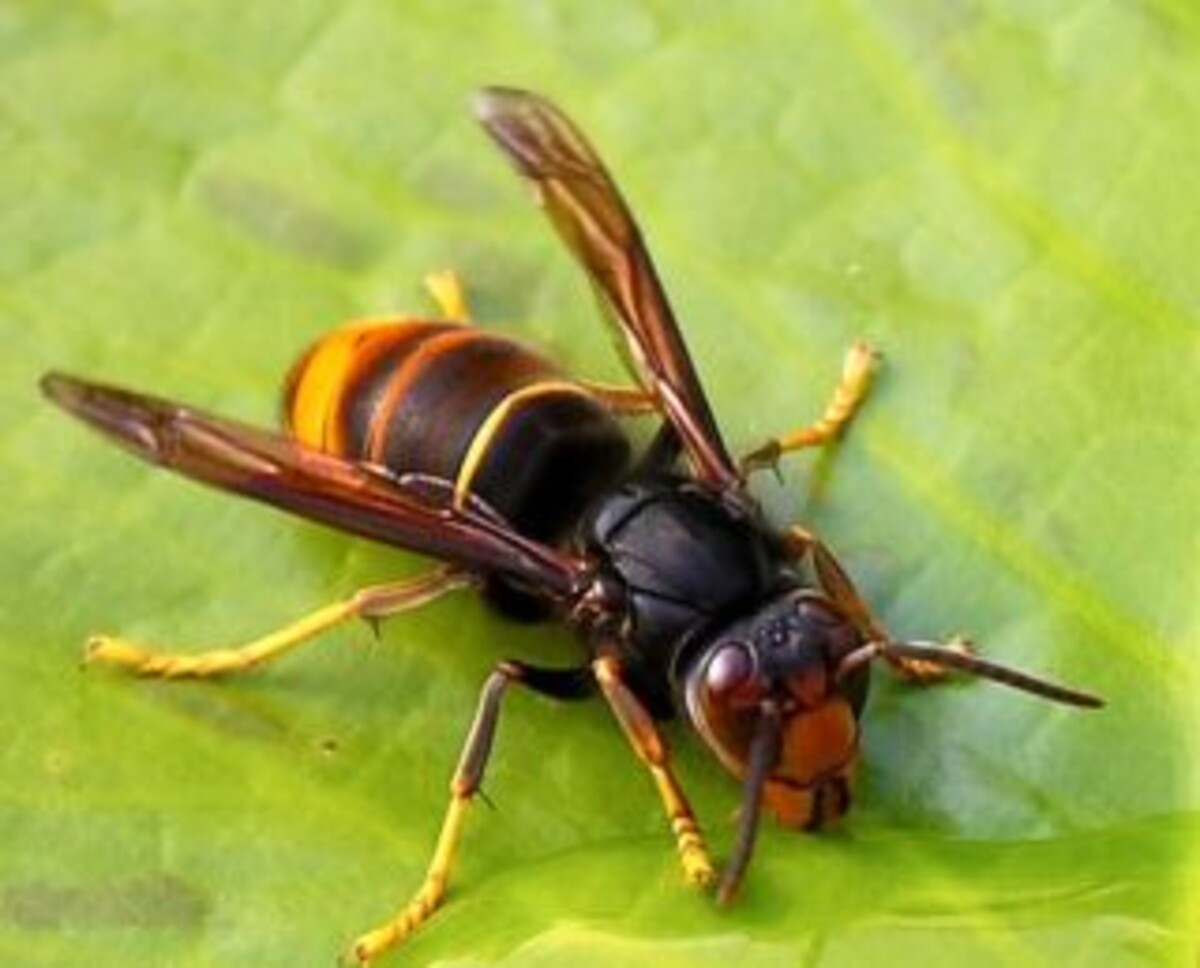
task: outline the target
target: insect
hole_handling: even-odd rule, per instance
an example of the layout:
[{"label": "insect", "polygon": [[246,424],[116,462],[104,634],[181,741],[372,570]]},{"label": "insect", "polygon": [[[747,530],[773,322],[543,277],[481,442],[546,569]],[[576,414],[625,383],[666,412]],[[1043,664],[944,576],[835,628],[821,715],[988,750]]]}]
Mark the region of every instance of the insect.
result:
[{"label": "insect", "polygon": [[[147,461],[346,532],[441,559],[441,565],[413,579],[369,587],[241,647],[182,656],[102,635],[89,641],[88,658],[152,677],[210,677],[261,665],[351,617],[377,622],[465,586],[479,590],[503,615],[560,622],[574,629],[583,644],[581,660],[556,669],[505,659],[487,678],[452,781],[451,799],[429,868],[415,895],[392,917],[354,942],[354,957],[369,962],[427,921],[443,900],[463,819],[483,780],[505,694],[515,685],[563,701],[601,694],[657,787],[687,880],[731,900],[743,881],[764,809],[792,828],[815,829],[847,812],[871,664],[881,658],[904,676],[924,680],[954,669],[1077,707],[1098,707],[1102,700],[978,657],[959,640],[942,643],[897,640],[878,622],[826,544],[799,524],[779,529],[768,523],[747,487],[748,476],[789,452],[823,444],[839,434],[867,395],[874,353],[865,343],[849,350],[842,376],[819,420],[733,459],[724,442],[640,232],[626,203],[591,145],[560,111],[533,93],[498,87],[481,90],[474,105],[483,127],[524,178],[596,290],[627,354],[634,386],[603,386],[572,379],[541,355],[507,338],[473,328],[456,276],[442,273],[429,281],[443,318],[371,320],[347,324],[320,339],[295,365],[286,383],[284,432],[259,429],[164,400],[51,372],[41,383],[50,399]],[[673,714],[682,715],[743,788],[731,856],[719,874],[673,768],[657,722]],[[643,453],[635,456],[619,418],[640,413],[659,417],[661,426]]]}]

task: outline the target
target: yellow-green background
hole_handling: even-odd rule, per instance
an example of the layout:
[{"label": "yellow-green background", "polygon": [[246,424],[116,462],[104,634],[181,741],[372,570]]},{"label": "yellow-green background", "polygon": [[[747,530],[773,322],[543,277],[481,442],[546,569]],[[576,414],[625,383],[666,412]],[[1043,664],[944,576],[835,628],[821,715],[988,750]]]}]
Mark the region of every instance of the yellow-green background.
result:
[{"label": "yellow-green background", "polygon": [[[388,625],[379,643],[358,626],[261,675],[217,685],[139,683],[76,667],[82,637],[101,628],[198,647],[255,633],[364,583],[415,571],[419,562],[152,474],[54,413],[36,394],[36,376],[51,365],[150,389],[263,423],[273,419],[280,374],[309,339],[346,316],[427,308],[417,280],[432,266],[459,267],[487,324],[538,342],[585,374],[620,374],[580,278],[466,111],[468,92],[485,81],[525,84],[558,98],[600,143],[642,217],[729,439],[746,446],[817,411],[849,341],[865,333],[884,347],[888,364],[868,408],[835,456],[797,459],[761,494],[779,518],[798,516],[827,536],[895,631],[930,636],[969,629],[989,655],[1103,692],[1109,709],[1081,715],[978,683],[919,693],[880,676],[869,710],[860,807],[841,831],[815,839],[767,828],[742,905],[720,912],[682,886],[654,796],[603,709],[512,699],[487,789],[497,807],[472,816],[453,904],[394,964],[509,965],[1192,965],[1197,957],[1197,807],[1200,365],[1200,14],[1180,2],[871,2],[744,4],[161,2],[0,3],[0,551],[0,961],[15,965],[323,965],[419,880],[477,688],[496,657],[570,658],[565,635],[508,628],[465,598]],[[673,731],[683,774],[720,854],[727,850],[737,790],[682,729]]]}]

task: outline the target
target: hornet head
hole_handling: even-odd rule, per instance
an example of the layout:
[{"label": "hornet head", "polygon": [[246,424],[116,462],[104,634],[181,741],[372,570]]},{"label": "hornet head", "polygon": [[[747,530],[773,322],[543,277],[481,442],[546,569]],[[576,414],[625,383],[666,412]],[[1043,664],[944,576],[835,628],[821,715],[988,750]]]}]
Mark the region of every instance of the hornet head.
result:
[{"label": "hornet head", "polygon": [[960,647],[887,640],[852,607],[809,588],[793,588],[749,614],[718,629],[699,648],[691,650],[679,676],[682,704],[691,723],[722,763],[744,782],[738,841],[719,888],[721,900],[729,900],[737,890],[752,853],[759,814],[764,807],[787,826],[814,829],[845,814],[850,802],[850,785],[858,755],[860,714],[866,698],[870,663],[881,657],[898,666],[912,663],[959,670],[1069,705],[1093,707],[1103,704],[1096,697],[1051,683],[978,657]]}]

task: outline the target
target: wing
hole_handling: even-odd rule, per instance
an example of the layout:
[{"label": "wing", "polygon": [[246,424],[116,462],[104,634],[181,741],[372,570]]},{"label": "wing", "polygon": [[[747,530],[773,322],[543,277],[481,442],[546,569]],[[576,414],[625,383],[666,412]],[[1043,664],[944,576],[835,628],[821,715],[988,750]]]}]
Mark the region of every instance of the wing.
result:
[{"label": "wing", "polygon": [[538,200],[614,315],[644,387],[653,393],[665,414],[678,433],[699,477],[725,487],[737,482],[740,476],[729,456],[638,227],[628,207],[598,156],[575,126],[552,105],[530,92],[492,86],[478,93],[475,108],[482,125],[536,190]]},{"label": "wing", "polygon": [[473,569],[503,573],[522,580],[551,597],[572,598],[587,584],[587,565],[580,559],[517,534],[477,507],[459,507],[446,497],[454,490],[429,481],[411,486],[364,466],[304,446],[287,437],[210,415],[172,402],[51,372],[41,379],[42,390],[51,400],[140,457],[222,490],[234,492],[304,517],[373,540],[433,556]]}]

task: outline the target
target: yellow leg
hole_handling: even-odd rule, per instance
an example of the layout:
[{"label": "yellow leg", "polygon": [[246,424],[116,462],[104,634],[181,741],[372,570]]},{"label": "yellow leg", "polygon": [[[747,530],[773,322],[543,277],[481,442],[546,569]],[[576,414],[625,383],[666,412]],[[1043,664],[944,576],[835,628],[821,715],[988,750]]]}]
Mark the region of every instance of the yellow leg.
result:
[{"label": "yellow leg", "polygon": [[462,826],[471,797],[454,789],[443,823],[434,854],[421,886],[413,897],[395,916],[379,926],[362,934],[352,943],[352,956],[361,964],[367,964],[406,938],[431,917],[444,900]]},{"label": "yellow leg", "polygon": [[610,657],[603,657],[593,662],[593,671],[604,695],[634,750],[651,772],[670,823],[686,879],[696,886],[708,887],[715,881],[715,870],[692,809],[670,768],[668,749],[650,714],[623,682],[618,662]]},{"label": "yellow leg", "polygon": [[449,591],[469,584],[472,579],[447,567],[416,578],[362,589],[347,599],[322,608],[278,630],[239,647],[211,650],[189,655],[160,652],[116,637],[95,635],[87,642],[86,662],[113,665],[138,675],[167,678],[203,678],[243,671],[275,659],[322,632],[351,618],[381,619],[421,605]]},{"label": "yellow leg", "polygon": [[466,812],[482,783],[498,725],[501,701],[509,684],[518,683],[544,695],[563,700],[581,699],[591,691],[591,681],[586,669],[544,669],[513,661],[499,663],[485,683],[476,712],[451,783],[451,798],[434,853],[422,883],[412,899],[389,920],[360,936],[352,945],[352,957],[362,964],[368,963],[409,936],[432,916],[444,900]]},{"label": "yellow leg", "polygon": [[[878,652],[900,676],[912,682],[927,684],[946,678],[950,670],[948,666],[929,660],[906,657],[887,651],[886,646],[892,639],[888,632],[874,616],[840,563],[826,545],[811,532],[794,524],[785,534],[784,543],[788,554],[797,561],[809,556],[818,581],[822,589],[842,610],[866,642],[874,642],[882,645]],[[945,643],[943,648],[962,654],[971,654],[972,649],[968,640],[961,636],[954,636]]]},{"label": "yellow leg", "polygon": [[[901,656],[885,651],[882,655],[895,672],[908,681],[920,684],[928,684],[945,679],[952,670],[949,666],[932,661]],[[944,643],[936,643],[946,649],[964,655],[971,655],[974,651],[968,639],[960,635],[954,635]]]},{"label": "yellow leg", "polygon": [[460,277],[452,270],[446,269],[427,274],[424,279],[425,286],[444,318],[451,321],[466,323],[471,321],[470,309]]},{"label": "yellow leg", "polygon": [[873,616],[867,604],[833,553],[817,535],[800,525],[790,525],[783,535],[783,546],[786,556],[792,561],[798,563],[808,559],[820,589],[839,607],[865,641],[886,641],[888,637],[886,632]]},{"label": "yellow leg", "polygon": [[859,340],[846,352],[841,379],[820,418],[808,426],[769,441],[742,458],[741,465],[744,473],[774,466],[782,455],[804,448],[822,445],[837,436],[853,417],[868,393],[878,354],[870,344]]}]

